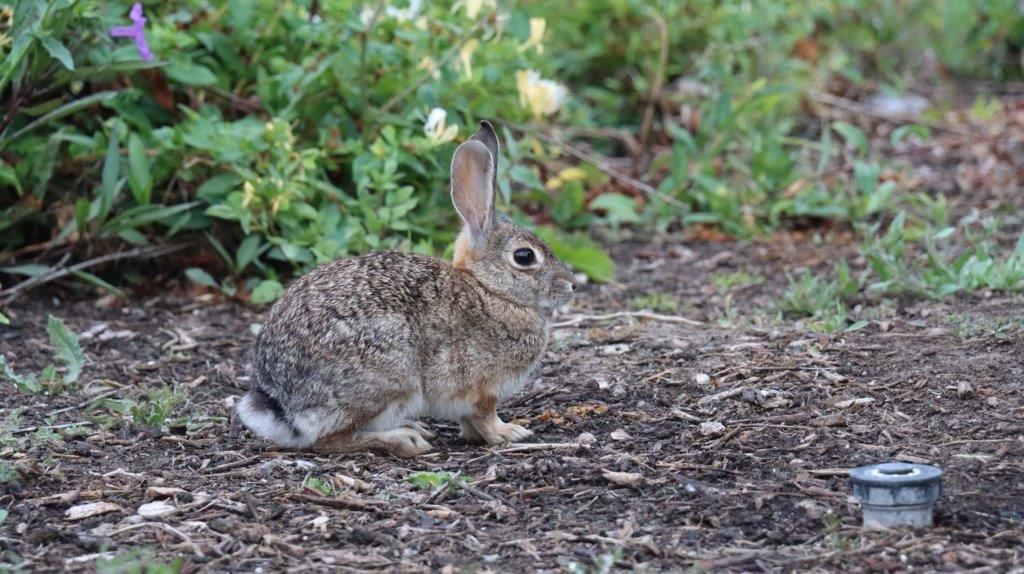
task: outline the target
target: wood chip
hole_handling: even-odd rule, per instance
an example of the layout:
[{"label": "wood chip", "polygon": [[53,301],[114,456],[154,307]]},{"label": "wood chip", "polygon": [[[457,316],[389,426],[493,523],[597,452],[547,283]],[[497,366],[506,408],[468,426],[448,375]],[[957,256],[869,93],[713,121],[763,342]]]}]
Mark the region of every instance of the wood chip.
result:
[{"label": "wood chip", "polygon": [[646,483],[645,479],[642,475],[637,473],[610,471],[603,468],[602,473],[604,478],[610,482],[624,486],[633,487],[639,487]]},{"label": "wood chip", "polygon": [[72,506],[65,511],[65,519],[74,521],[118,511],[122,508],[113,502],[99,501]]}]

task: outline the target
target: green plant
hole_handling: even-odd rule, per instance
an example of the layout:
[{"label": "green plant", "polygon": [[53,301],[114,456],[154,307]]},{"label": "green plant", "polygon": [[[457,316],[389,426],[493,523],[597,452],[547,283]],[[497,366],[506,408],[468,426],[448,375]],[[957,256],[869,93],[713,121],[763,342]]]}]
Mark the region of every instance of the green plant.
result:
[{"label": "green plant", "polygon": [[849,325],[846,301],[858,294],[861,290],[861,283],[853,277],[846,262],[842,262],[836,266],[835,279],[827,280],[809,271],[805,271],[797,278],[787,274],[789,284],[785,292],[776,304],[778,310],[784,315],[813,319],[808,326],[812,329],[828,332],[857,330],[867,325],[862,320]]},{"label": "green plant", "polygon": [[936,298],[963,291],[971,291],[983,288],[1011,292],[1024,290],[1024,233],[1020,237],[1008,254],[1001,256],[998,248],[989,238],[998,230],[999,222],[989,221],[980,232],[964,231],[968,235],[966,248],[958,248],[951,240],[957,230],[949,226],[926,236],[922,249],[914,249],[915,243],[907,226],[905,214],[900,212],[891,222],[885,232],[880,234],[877,226],[871,229],[874,235],[861,244],[861,251],[868,260],[876,281],[868,286],[871,290],[887,294],[911,293],[925,297]]},{"label": "green plant", "polygon": [[406,481],[420,488],[435,488],[446,485],[451,489],[457,489],[461,484],[470,481],[467,477],[445,471],[422,471],[412,473],[406,477]]},{"label": "green plant", "polygon": [[678,299],[670,293],[659,292],[656,292],[633,298],[632,303],[633,308],[639,310],[647,309],[663,313],[669,313],[673,314],[678,312],[679,304]]},{"label": "green plant", "polygon": [[59,375],[54,364],[48,364],[39,375],[32,374],[20,375],[8,364],[5,357],[0,354],[0,374],[22,392],[33,394],[43,391],[53,394],[58,394],[78,380],[85,360],[85,356],[77,336],[72,332],[55,316],[49,314],[47,327],[50,343],[55,351],[57,360],[63,363],[66,369],[64,375]]},{"label": "green plant", "polygon": [[156,559],[154,552],[148,548],[136,548],[121,552],[110,558],[101,558],[97,559],[95,566],[97,572],[101,574],[176,574],[181,571],[185,559],[181,557],[175,558],[169,562],[164,562]]},{"label": "green plant", "polygon": [[760,284],[764,280],[761,276],[741,270],[728,274],[716,275],[712,277],[712,281],[715,287],[720,291],[727,291],[734,288],[740,288]]},{"label": "green plant", "polygon": [[309,476],[303,482],[303,487],[316,491],[326,497],[333,497],[338,495],[339,493],[333,482],[317,477]]},{"label": "green plant", "polygon": [[118,399],[105,399],[98,404],[92,416],[94,420],[103,426],[110,427],[118,427],[125,423],[160,430],[166,430],[169,425],[171,415],[177,407],[186,401],[185,394],[180,390],[167,386],[153,388],[142,387],[141,391],[142,395],[139,399],[130,398]]},{"label": "green plant", "polygon": [[[834,81],[900,90],[934,56],[951,71],[999,78],[1020,76],[1016,42],[1024,17],[1012,0],[977,3],[937,3],[930,0],[816,0],[809,4],[779,1],[570,0],[560,3],[361,1],[357,0],[147,3],[147,34],[156,59],[144,63],[131,42],[109,37],[108,29],[125,21],[127,6],[92,0],[16,0],[0,25],[0,194],[0,271],[15,278],[38,277],[125,247],[190,239],[218,256],[176,259],[191,280],[256,304],[276,298],[287,278],[333,258],[389,247],[438,254],[452,242],[456,224],[446,192],[450,153],[482,117],[499,120],[503,149],[499,170],[499,202],[517,219],[554,224],[538,228],[563,258],[598,282],[614,278],[613,262],[585,235],[595,227],[646,227],[663,230],[682,224],[712,224],[738,237],[754,237],[797,221],[877,222],[911,201],[888,172],[888,162],[865,149],[866,135],[848,122],[816,125],[802,114],[807,95]],[[123,261],[121,276],[96,267],[75,269],[70,278],[117,293],[123,276],[140,275],[132,262]],[[600,155],[639,158],[635,182],[623,185],[622,167]],[[989,100],[979,100],[971,116],[981,122],[997,111]],[[902,126],[891,137],[928,136],[921,126]]]}]

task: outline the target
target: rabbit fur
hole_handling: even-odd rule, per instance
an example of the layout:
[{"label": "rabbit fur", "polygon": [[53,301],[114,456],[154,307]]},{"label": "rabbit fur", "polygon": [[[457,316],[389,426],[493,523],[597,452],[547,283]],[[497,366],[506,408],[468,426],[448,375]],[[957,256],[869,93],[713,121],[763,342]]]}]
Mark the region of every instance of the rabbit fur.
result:
[{"label": "rabbit fur", "polygon": [[422,255],[389,250],[326,263],[293,283],[270,309],[256,343],[251,372],[252,388],[238,403],[239,420],[256,434],[284,446],[336,453],[374,448],[401,456],[414,456],[429,451],[431,434],[415,421],[423,415],[459,421],[465,439],[490,444],[521,440],[532,433],[523,427],[503,422],[496,413],[499,402],[520,389],[545,351],[548,337],[547,319],[553,308],[566,304],[576,286],[573,274],[535,234],[497,216],[494,211],[498,139],[490,123],[481,121],[481,129],[454,152],[451,170],[453,203],[463,222],[451,263]]}]

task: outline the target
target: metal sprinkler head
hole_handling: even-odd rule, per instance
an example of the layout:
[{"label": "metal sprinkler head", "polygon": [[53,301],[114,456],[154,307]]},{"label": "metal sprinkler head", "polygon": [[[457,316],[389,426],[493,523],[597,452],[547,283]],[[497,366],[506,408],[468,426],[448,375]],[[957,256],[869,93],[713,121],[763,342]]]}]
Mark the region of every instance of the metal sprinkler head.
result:
[{"label": "metal sprinkler head", "polygon": [[850,471],[850,482],[854,496],[859,500],[863,513],[863,526],[867,528],[886,528],[900,526],[931,526],[933,522],[933,508],[942,491],[941,480],[943,472],[938,468],[926,465],[892,462],[855,468]]}]

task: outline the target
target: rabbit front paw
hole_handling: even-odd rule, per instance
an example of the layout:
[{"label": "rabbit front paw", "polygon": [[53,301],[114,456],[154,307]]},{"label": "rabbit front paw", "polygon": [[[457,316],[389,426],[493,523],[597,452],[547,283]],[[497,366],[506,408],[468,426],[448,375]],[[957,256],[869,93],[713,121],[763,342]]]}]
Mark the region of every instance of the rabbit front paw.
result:
[{"label": "rabbit front paw", "polygon": [[519,425],[503,422],[496,413],[484,416],[474,416],[466,417],[460,420],[461,434],[467,441],[495,445],[520,441],[532,435],[531,431]]}]

